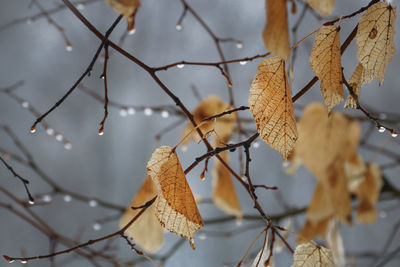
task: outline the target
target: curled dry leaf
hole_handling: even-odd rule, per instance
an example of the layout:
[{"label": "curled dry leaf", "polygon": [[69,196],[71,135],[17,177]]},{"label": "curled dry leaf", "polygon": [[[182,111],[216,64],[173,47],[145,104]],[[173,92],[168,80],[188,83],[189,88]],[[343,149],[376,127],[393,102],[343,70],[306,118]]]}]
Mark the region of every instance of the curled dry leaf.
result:
[{"label": "curled dry leaf", "polygon": [[[234,185],[231,175],[228,169],[216,158],[214,161],[215,166],[212,172],[213,176],[212,186],[213,185],[212,199],[216,206],[228,214],[235,216],[240,221],[242,217],[242,211],[239,200]],[[219,155],[224,159],[225,163],[229,161],[229,156],[228,152],[224,152]]]},{"label": "curled dry leaf", "polygon": [[356,194],[360,201],[358,209],[357,220],[362,223],[371,223],[375,222],[377,218],[377,214],[375,206],[378,200],[379,195],[382,185],[382,177],[380,167],[376,163],[372,163],[367,166],[367,169],[364,181],[360,183],[357,189]]},{"label": "curled dry leaf", "polygon": [[286,0],[266,0],[265,4],[266,12],[266,25],[262,34],[263,39],[267,50],[273,54],[278,56],[286,60],[289,58],[290,50],[289,38],[287,13]]},{"label": "curled dry leaf", "polygon": [[342,71],[340,45],[340,26],[322,26],[317,32],[310,58],[310,64],[315,74],[321,81],[320,87],[326,105],[329,111],[343,100]]},{"label": "curled dry leaf", "polygon": [[107,4],[109,4],[115,11],[115,12],[119,13],[125,17],[128,23],[128,31],[130,31],[134,30],[134,25],[136,13],[138,9],[140,6],[140,0],[105,0]]},{"label": "curled dry leaf", "polygon": [[[134,242],[147,252],[152,253],[156,252],[162,245],[163,241],[163,230],[154,213],[155,209],[155,205],[151,205],[146,212],[141,215],[136,221],[135,224],[131,225],[124,233],[133,239]],[[147,176],[141,187],[131,203],[126,210],[120,220],[120,227],[123,228],[141,209],[133,209],[130,207],[137,207],[150,200],[157,194],[157,190],[156,186],[150,177],[151,176]]]},{"label": "curled dry leaf", "polygon": [[155,203],[155,213],[157,218],[164,228],[185,238],[189,239],[192,248],[194,248],[194,233],[204,225],[192,193],[187,181],[179,160],[175,152],[168,146],[162,146],[154,151],[147,165],[147,169],[148,173],[156,184],[158,191],[158,196]]},{"label": "curled dry leaf", "polygon": [[279,57],[272,57],[262,61],[258,66],[258,70],[250,88],[249,104],[250,110],[254,117],[257,125],[258,131],[263,140],[272,147],[280,152],[285,160],[286,160],[293,149],[297,138],[297,130],[290,90],[284,61]]},{"label": "curled dry leaf", "polygon": [[356,39],[359,61],[363,66],[365,74],[365,79],[368,83],[374,77],[379,80],[379,85],[383,82],[385,73],[387,66],[392,59],[395,51],[394,40],[394,36],[395,32],[394,28],[396,17],[396,8],[384,2],[379,2],[374,4],[364,13],[360,19],[357,32]]},{"label": "curled dry leaf", "polygon": [[317,11],[321,14],[325,16],[327,16],[331,14],[333,12],[335,4],[335,0],[307,0],[307,4],[312,8]]},{"label": "curled dry leaf", "polygon": [[[363,80],[365,79],[364,74],[363,67],[361,63],[359,63],[353,73],[349,81],[349,85],[351,86],[353,91],[358,98],[360,96],[361,86],[367,81]],[[357,104],[355,99],[354,98],[351,94],[349,94],[346,101],[344,108],[351,107],[349,108],[355,109],[357,108]]]},{"label": "curled dry leaf", "polygon": [[318,245],[313,242],[309,242],[307,243],[301,244],[297,246],[294,255],[294,262],[292,267],[335,267],[331,250]]},{"label": "curled dry leaf", "polygon": [[[217,140],[224,140],[229,139],[235,126],[236,118],[236,113],[232,113],[218,118],[214,120],[209,120],[204,123],[199,127],[201,131],[205,134],[211,133],[213,131]],[[206,118],[223,112],[232,108],[231,106],[221,100],[218,96],[214,95],[210,95],[199,103],[193,113],[193,118],[197,124],[201,124]],[[187,126],[182,133],[182,137],[184,137],[188,134],[190,134],[190,138],[188,138],[184,141],[184,145],[187,145],[192,138],[196,141],[200,141],[200,137],[194,129],[193,125],[189,122]]]}]

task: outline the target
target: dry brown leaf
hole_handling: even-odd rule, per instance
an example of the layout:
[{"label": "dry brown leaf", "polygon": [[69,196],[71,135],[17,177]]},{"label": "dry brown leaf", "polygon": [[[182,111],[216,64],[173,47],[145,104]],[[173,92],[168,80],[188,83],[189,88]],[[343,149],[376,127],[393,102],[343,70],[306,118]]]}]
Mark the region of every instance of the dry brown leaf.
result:
[{"label": "dry brown leaf", "polygon": [[156,216],[164,228],[185,238],[189,239],[192,248],[194,248],[194,233],[204,225],[191,190],[188,184],[180,162],[175,152],[168,146],[162,146],[154,151],[147,165],[147,169],[148,173],[156,184],[158,191],[158,196],[155,203],[155,207]]},{"label": "dry brown leaf", "polygon": [[331,250],[318,245],[311,241],[307,243],[301,244],[297,246],[294,255],[294,262],[292,267],[335,267]]},{"label": "dry brown leaf", "polygon": [[364,182],[360,183],[356,193],[358,198],[360,202],[358,209],[357,220],[362,223],[371,223],[375,222],[377,218],[377,214],[375,206],[378,200],[379,195],[382,185],[382,177],[380,167],[376,163],[372,163],[367,166]]},{"label": "dry brown leaf", "polygon": [[392,59],[395,51],[394,40],[394,36],[395,32],[394,28],[396,16],[396,8],[384,2],[378,2],[373,5],[364,13],[360,19],[357,32],[356,39],[359,62],[363,65],[365,73],[365,79],[368,83],[374,77],[379,80],[379,85],[383,82],[385,73],[387,66]]},{"label": "dry brown leaf", "polygon": [[321,81],[320,85],[322,94],[329,111],[343,100],[342,71],[340,45],[340,27],[332,26],[322,26],[317,32],[310,58],[310,64],[315,74]]},{"label": "dry brown leaf", "polygon": [[327,16],[331,14],[333,12],[335,4],[335,0],[307,0],[308,5],[312,8],[317,11],[321,14],[325,16]]},{"label": "dry brown leaf", "polygon": [[[235,126],[236,118],[236,113],[232,113],[221,117],[220,117],[215,120],[210,120],[206,122],[199,127],[201,131],[205,134],[209,133],[214,130],[216,140],[224,140],[229,139]],[[193,117],[196,123],[198,124],[202,123],[205,118],[221,113],[227,110],[232,109],[232,107],[226,103],[222,102],[218,96],[214,95],[211,95],[201,101],[196,108],[193,113]],[[189,122],[187,126],[182,133],[182,137],[184,137],[188,134],[190,134],[190,138],[185,139],[183,144],[186,145],[193,139],[196,141],[200,141],[200,137],[194,129],[193,125]]]},{"label": "dry brown leaf", "polygon": [[[216,158],[214,161],[215,166],[212,172],[213,176],[212,186],[213,185],[212,199],[216,206],[228,214],[233,215],[240,221],[243,216],[240,204],[231,175],[228,169]],[[228,152],[224,152],[219,155],[224,159],[225,163],[229,161],[229,156]]]},{"label": "dry brown leaf", "polygon": [[288,61],[290,50],[288,24],[286,2],[286,0],[266,0],[265,4],[266,12],[266,25],[263,32],[262,36],[267,50],[273,54],[279,56],[284,59]]},{"label": "dry brown leaf", "polygon": [[317,223],[329,217],[331,217],[334,212],[334,208],[332,204],[330,196],[327,192],[326,187],[324,183],[320,181],[318,181],[315,187],[313,197],[307,209],[306,215],[308,220],[313,223]]},{"label": "dry brown leaf", "polygon": [[[124,233],[133,239],[134,242],[147,252],[152,253],[156,252],[162,245],[163,241],[163,230],[154,213],[155,209],[155,205],[151,205],[146,212],[141,215]],[[150,176],[147,176],[141,187],[128,207],[121,218],[120,223],[121,228],[125,226],[130,220],[136,216],[140,209],[133,210],[131,207],[136,207],[142,205],[153,198],[157,193],[157,189]]]},{"label": "dry brown leaf", "polygon": [[335,220],[331,220],[328,227],[326,236],[327,244],[328,248],[331,249],[335,266],[336,267],[344,267],[346,264],[346,257],[343,244],[343,240],[339,230],[338,228],[338,224]]},{"label": "dry brown leaf", "polygon": [[[362,86],[364,82],[363,79],[363,67],[361,63],[359,63],[353,73],[349,81],[349,85],[351,86],[354,93],[359,97],[360,95],[361,86]],[[357,105],[355,100],[351,94],[349,94],[345,103],[344,108],[351,107],[349,108],[356,109]]]},{"label": "dry brown leaf", "polygon": [[359,186],[360,183],[364,181],[365,177],[366,167],[366,165],[364,161],[360,155],[356,153],[354,153],[354,154],[347,158],[347,159],[344,164],[345,172],[348,179],[348,188],[349,192],[355,194],[356,191]]},{"label": "dry brown leaf", "polygon": [[140,6],[140,0],[105,0],[107,4],[108,4],[113,8],[115,12],[119,13],[125,17],[128,23],[128,31],[133,31],[134,29],[135,16],[137,11]]},{"label": "dry brown leaf", "polygon": [[332,220],[332,217],[329,217],[317,222],[313,222],[307,219],[301,230],[298,235],[297,242],[297,244],[300,244],[305,243],[311,240],[316,237],[324,238],[326,235],[330,221]]},{"label": "dry brown leaf", "polygon": [[259,133],[265,142],[280,152],[285,160],[293,149],[297,138],[297,131],[292,102],[290,89],[287,76],[284,60],[278,57],[272,57],[262,61],[258,66],[258,71],[251,85],[250,91],[249,102],[250,110],[255,119]]}]

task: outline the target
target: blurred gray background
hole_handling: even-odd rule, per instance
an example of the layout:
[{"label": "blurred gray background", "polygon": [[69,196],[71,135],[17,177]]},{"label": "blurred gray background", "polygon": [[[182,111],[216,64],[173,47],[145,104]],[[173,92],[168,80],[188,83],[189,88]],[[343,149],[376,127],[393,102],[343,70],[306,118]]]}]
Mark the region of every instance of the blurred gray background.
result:
[{"label": "blurred gray background", "polygon": [[[47,117],[47,122],[71,141],[72,149],[68,150],[39,125],[35,134],[28,133],[35,117],[5,94],[0,94],[0,123],[8,125],[31,151],[38,164],[49,176],[68,190],[124,206],[128,205],[146,175],[146,164],[154,149],[161,144],[173,146],[180,141],[180,133],[186,122],[163,136],[159,144],[153,136],[166,126],[181,118],[175,117],[163,118],[156,113],[148,117],[138,110],[134,116],[121,117],[118,109],[111,107],[103,136],[97,136],[98,124],[103,116],[103,105],[77,89],[64,103]],[[68,9],[51,16],[63,27],[73,46],[73,51],[67,52],[61,35],[44,18],[3,28],[0,32],[0,88],[5,88],[20,80],[26,83],[14,93],[27,100],[42,113],[55,103],[83,72],[92,58],[100,42]],[[204,61],[220,61],[212,39],[190,13],[184,18],[182,31],[176,31],[175,26],[183,8],[179,0],[143,0],[136,19],[136,33],[126,39],[122,47],[150,66],[159,66],[181,60]],[[230,37],[244,41],[243,49],[238,49],[235,43],[222,43],[223,50],[228,60],[266,53],[261,35],[265,22],[264,0],[188,0],[190,4],[219,37]],[[284,173],[281,155],[259,140],[260,147],[251,149],[252,156],[251,173],[256,184],[277,185],[286,203],[293,207],[303,207],[311,200],[315,180],[303,166],[298,170],[295,178]],[[101,207],[93,207],[73,199],[68,203],[63,200],[63,195],[53,196],[51,204],[34,208],[50,226],[66,236],[75,237],[80,233],[82,242],[114,231],[119,227],[116,220],[103,225],[100,231],[93,230],[94,221],[119,212]],[[109,100],[128,105],[174,105],[171,100],[143,70],[117,53],[112,53],[108,68]],[[205,235],[195,240],[198,249],[192,250],[187,242],[166,262],[168,266],[235,266],[261,227],[228,238]],[[159,73],[160,78],[182,101],[192,111],[198,103],[189,86],[194,83],[203,98],[215,93],[228,102],[226,82],[217,69],[210,67],[186,66],[182,69],[175,68]],[[397,200],[379,205],[380,219],[373,225],[340,226],[346,251],[352,254],[380,250],[391,232],[393,225],[400,220]],[[28,255],[47,254],[49,246],[48,238],[5,209],[0,209],[0,254],[19,256],[23,247]],[[375,80],[362,89],[361,102],[374,109],[383,112],[400,112],[398,103],[400,98],[399,81],[400,56],[397,51],[387,71],[385,80],[380,88]],[[260,59],[243,65],[230,63],[236,106],[247,105],[250,84]],[[308,62],[314,37],[310,37],[300,45],[294,71],[293,94],[297,92],[314,76]],[[27,0],[0,0],[0,27],[16,19],[38,14],[39,10]],[[104,33],[118,15],[102,0],[83,7],[82,11],[86,18]],[[202,163],[186,177],[194,193],[209,199],[211,194],[211,171],[202,182],[199,177],[203,167]],[[30,169],[9,159],[15,170],[31,181],[30,189],[34,194],[50,192],[50,188]],[[1,184],[20,198],[26,198],[22,185],[1,165],[0,170]],[[260,203],[269,214],[281,213],[284,209],[272,191],[259,191]],[[104,64],[97,61],[91,76],[84,79],[83,84],[103,96],[103,81],[99,78]],[[204,145],[192,143],[186,152],[178,151],[184,169],[206,150]],[[348,1],[338,0],[332,17],[350,13],[365,5],[369,1]],[[349,78],[357,63],[354,41],[341,59]],[[322,25],[309,12],[296,35],[301,38]],[[120,257],[127,260],[138,257],[120,238],[115,239],[112,246]],[[399,145],[387,134],[374,134],[371,140],[377,145],[384,145],[399,153]],[[226,216],[212,204],[200,204],[199,208],[204,220]],[[246,192],[235,182],[244,214],[256,214],[252,207],[252,202]],[[296,105],[303,106],[314,101],[322,102],[318,83]],[[66,266],[88,266],[88,262],[79,257],[66,264],[67,256],[58,256],[56,261]],[[342,42],[358,21],[357,17],[342,21]],[[292,256],[284,249],[277,257],[277,266],[291,266]],[[20,154],[9,138],[0,131],[0,147]],[[366,161],[389,162],[386,157],[360,149]],[[210,231],[225,231],[238,227],[233,222],[204,227]],[[126,29],[126,22],[122,21],[110,37],[117,42]],[[391,181],[399,186],[399,167],[384,172]],[[180,238],[167,232],[161,254]],[[39,0],[44,7],[51,8],[63,3],[59,0]],[[49,266],[49,260],[29,261],[28,266]],[[296,21],[302,8],[298,1],[297,15],[288,15],[291,26]],[[231,155],[231,165],[235,170],[239,169],[237,153]],[[294,230],[298,231],[304,220],[304,216],[298,216]],[[366,266],[370,259],[356,259],[357,266]],[[260,239],[251,252],[257,253],[262,244]],[[400,258],[396,259],[386,266],[399,266]],[[240,112],[241,117],[251,118],[249,111]],[[0,201],[11,202],[2,193]],[[247,124],[246,128],[255,130],[255,124]],[[399,49],[399,34],[394,41]],[[138,266],[153,266],[149,261]],[[7,266],[6,261],[0,260],[0,266]],[[244,221],[242,225],[255,223]],[[341,111],[343,104],[336,108]],[[358,111],[349,112],[360,115]]]}]

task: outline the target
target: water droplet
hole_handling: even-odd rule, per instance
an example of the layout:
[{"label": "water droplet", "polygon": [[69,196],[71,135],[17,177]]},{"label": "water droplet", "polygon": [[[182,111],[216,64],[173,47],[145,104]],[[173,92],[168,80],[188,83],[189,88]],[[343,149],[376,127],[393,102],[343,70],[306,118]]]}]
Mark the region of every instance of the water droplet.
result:
[{"label": "water droplet", "polygon": [[228,87],[233,87],[233,84],[230,80],[228,83]]},{"label": "water droplet", "polygon": [[102,227],[100,223],[97,222],[93,224],[93,228],[96,232],[97,231],[101,230]]},{"label": "water droplet", "polygon": [[27,202],[31,205],[34,205],[36,203],[32,200],[30,200]]},{"label": "water droplet", "polygon": [[243,47],[243,42],[239,41],[237,41],[236,46],[238,49],[242,49]]},{"label": "water droplet", "polygon": [[288,168],[290,166],[290,162],[286,160],[284,162],[283,160],[282,167],[284,168]]},{"label": "water droplet", "polygon": [[32,126],[30,130],[31,133],[35,133],[36,131],[36,127],[34,126]]},{"label": "water droplet", "polygon": [[98,135],[101,136],[104,134],[104,129],[102,128],[101,127],[98,131]]},{"label": "water droplet", "polygon": [[60,134],[56,134],[56,137],[55,137],[57,141],[61,141],[60,142],[63,140],[63,136]]},{"label": "water droplet", "polygon": [[398,133],[396,131],[392,131],[391,134],[392,138],[393,136],[394,138],[398,136]]},{"label": "water droplet", "polygon": [[98,204],[99,203],[95,200],[90,200],[89,202],[89,206],[92,207],[96,207]]},{"label": "water droplet", "polygon": [[51,202],[52,201],[52,197],[51,196],[46,194],[46,195],[43,196],[42,199],[44,202]]},{"label": "water droplet", "polygon": [[105,79],[105,75],[103,74],[102,74],[99,76],[101,77],[99,78],[104,80]]},{"label": "water droplet", "polygon": [[25,260],[20,260],[21,265],[22,264],[26,264],[28,262]]},{"label": "water droplet", "polygon": [[66,202],[71,202],[72,201],[72,197],[69,195],[64,195],[63,200]]},{"label": "water droplet", "polygon": [[260,143],[256,141],[252,143],[253,148],[257,149],[258,147],[259,149]]},{"label": "water droplet", "polygon": [[153,114],[153,110],[150,108],[145,108],[144,110],[144,114],[147,116],[151,116]]},{"label": "water droplet", "polygon": [[121,108],[119,113],[121,117],[126,117],[128,114],[128,112],[126,108],[122,108],[122,110]]},{"label": "water droplet", "polygon": [[378,129],[379,132],[381,133],[385,132],[386,129],[382,126],[379,126]]},{"label": "water droplet", "polygon": [[200,178],[203,182],[205,180],[205,176],[204,173],[201,173]]},{"label": "water droplet", "polygon": [[131,30],[127,33],[130,35],[131,35],[135,34],[136,30],[135,28]]},{"label": "water droplet", "polygon": [[379,211],[379,217],[382,218],[386,218],[387,217],[387,213],[385,211],[381,211],[380,213]]},{"label": "water droplet", "polygon": [[247,177],[244,175],[241,176],[242,181],[247,182]]},{"label": "water droplet", "polygon": [[199,232],[198,237],[200,240],[205,240],[207,237],[208,236],[204,233],[200,233]]},{"label": "water droplet", "polygon": [[177,31],[181,31],[183,28],[183,26],[182,25],[178,23],[177,25],[176,23],[176,29]]},{"label": "water droplet", "polygon": [[85,8],[84,4],[80,3],[79,2],[76,6],[77,9],[80,10],[84,10]]},{"label": "water droplet", "polygon": [[161,116],[164,118],[168,118],[169,116],[169,112],[164,110],[164,111],[161,112]]},{"label": "water droplet", "polygon": [[66,51],[70,52],[74,49],[73,48],[71,44],[67,44],[65,50],[66,48]]},{"label": "water droplet", "polygon": [[188,149],[188,147],[186,146],[182,146],[181,149],[182,152],[186,152]]},{"label": "water droplet", "polygon": [[247,63],[247,61],[240,61],[240,63],[239,61],[240,65],[246,65]]},{"label": "water droplet", "polygon": [[137,112],[136,111],[133,107],[129,107],[128,109],[128,113],[129,115],[133,115]]},{"label": "water droplet", "polygon": [[23,101],[21,105],[22,105],[23,108],[28,108],[29,106],[29,102],[25,101]]},{"label": "water droplet", "polygon": [[64,148],[68,150],[70,150],[72,147],[71,143],[67,142],[64,144]]},{"label": "water droplet", "polygon": [[184,67],[184,64],[178,64],[177,67],[181,69]]},{"label": "water droplet", "polygon": [[53,129],[49,127],[49,128],[46,129],[46,133],[49,135],[53,135],[54,133],[54,129]]}]

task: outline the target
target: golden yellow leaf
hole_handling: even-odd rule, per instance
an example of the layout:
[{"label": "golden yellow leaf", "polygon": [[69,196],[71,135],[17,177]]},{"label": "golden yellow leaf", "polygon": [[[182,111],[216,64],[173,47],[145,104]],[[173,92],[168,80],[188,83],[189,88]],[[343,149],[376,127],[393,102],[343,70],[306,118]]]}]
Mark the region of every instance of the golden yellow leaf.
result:
[{"label": "golden yellow leaf", "polygon": [[343,100],[342,71],[340,45],[340,27],[332,26],[322,26],[317,32],[310,58],[310,64],[315,74],[321,81],[320,85],[322,94],[326,105],[329,111]]},{"label": "golden yellow leaf", "polygon": [[189,239],[192,248],[194,248],[194,233],[204,225],[191,190],[188,184],[180,162],[175,152],[168,146],[162,146],[154,151],[147,165],[147,169],[148,173],[156,184],[158,191],[158,196],[155,203],[155,210],[156,216],[164,228],[185,238]]},{"label": "golden yellow leaf", "polygon": [[[239,221],[242,217],[242,212],[237,194],[234,185],[231,175],[228,169],[216,158],[214,161],[215,166],[212,172],[213,176],[213,180],[212,184],[213,186],[212,199],[216,206],[228,214],[236,216]],[[224,152],[219,155],[223,158],[225,162],[229,162],[229,156],[228,152]]]},{"label": "golden yellow leaf", "polygon": [[365,79],[368,83],[374,77],[379,80],[379,85],[383,82],[385,73],[387,66],[392,59],[395,51],[394,40],[394,36],[395,32],[394,28],[396,17],[396,8],[384,2],[379,2],[374,4],[364,13],[360,19],[357,32],[356,39],[359,61],[363,66],[365,73]]},{"label": "golden yellow leaf", "polygon": [[286,60],[289,58],[290,49],[288,27],[287,11],[286,4],[286,0],[266,0],[265,4],[266,12],[266,25],[262,34],[263,39],[267,50],[273,54],[278,56]]},{"label": "golden yellow leaf", "polygon": [[258,66],[258,71],[251,85],[250,91],[249,102],[250,110],[254,117],[257,125],[258,131],[263,140],[272,147],[280,152],[285,160],[293,149],[297,138],[297,130],[290,90],[284,61],[279,57],[272,57],[262,61]]},{"label": "golden yellow leaf", "polygon": [[[124,233],[133,239],[134,242],[147,252],[152,253],[156,252],[162,245],[163,241],[163,230],[154,213],[155,209],[155,205],[151,205],[146,212],[141,215]],[[124,213],[120,220],[120,228],[124,227],[141,209],[132,210],[131,207],[137,207],[150,200],[157,194],[157,189],[150,176],[147,176],[138,192]]]},{"label": "golden yellow leaf", "polygon": [[318,245],[311,241],[307,243],[301,244],[297,246],[294,255],[294,262],[292,267],[335,267],[331,250]]},{"label": "golden yellow leaf", "polygon": [[333,12],[335,4],[335,0],[307,0],[307,4],[312,8],[317,11],[321,14],[325,16],[327,16],[331,14]]},{"label": "golden yellow leaf", "polygon": [[[361,86],[363,85],[364,81],[363,79],[364,77],[363,67],[361,63],[359,63],[353,73],[353,74],[348,82],[351,86],[354,93],[359,97],[360,95]],[[344,108],[351,107],[349,108],[356,109],[357,105],[355,100],[352,95],[349,94],[346,101]]]},{"label": "golden yellow leaf", "polygon": [[[198,124],[202,123],[205,118],[221,113],[232,108],[231,106],[221,100],[217,95],[211,95],[201,101],[196,108],[193,113],[194,120]],[[235,126],[236,118],[236,113],[232,113],[227,115],[220,117],[215,120],[209,120],[207,121],[199,127],[202,132],[206,134],[214,130],[215,135],[217,140],[220,139],[229,139]],[[196,141],[200,141],[200,137],[194,129],[193,125],[189,122],[187,126],[182,133],[182,137],[184,137],[188,134],[191,133],[190,137],[185,140],[183,144],[186,145],[190,142],[191,138]]]},{"label": "golden yellow leaf", "polygon": [[115,12],[119,13],[125,17],[128,23],[128,31],[133,31],[134,29],[135,16],[137,11],[140,6],[140,0],[105,0],[107,4],[108,4],[113,8]]},{"label": "golden yellow leaf", "polygon": [[375,222],[377,218],[377,214],[375,206],[378,200],[379,195],[382,185],[382,179],[380,167],[376,163],[372,163],[367,166],[364,182],[360,183],[356,193],[358,198],[360,202],[358,209],[357,220],[362,223],[371,223]]}]

